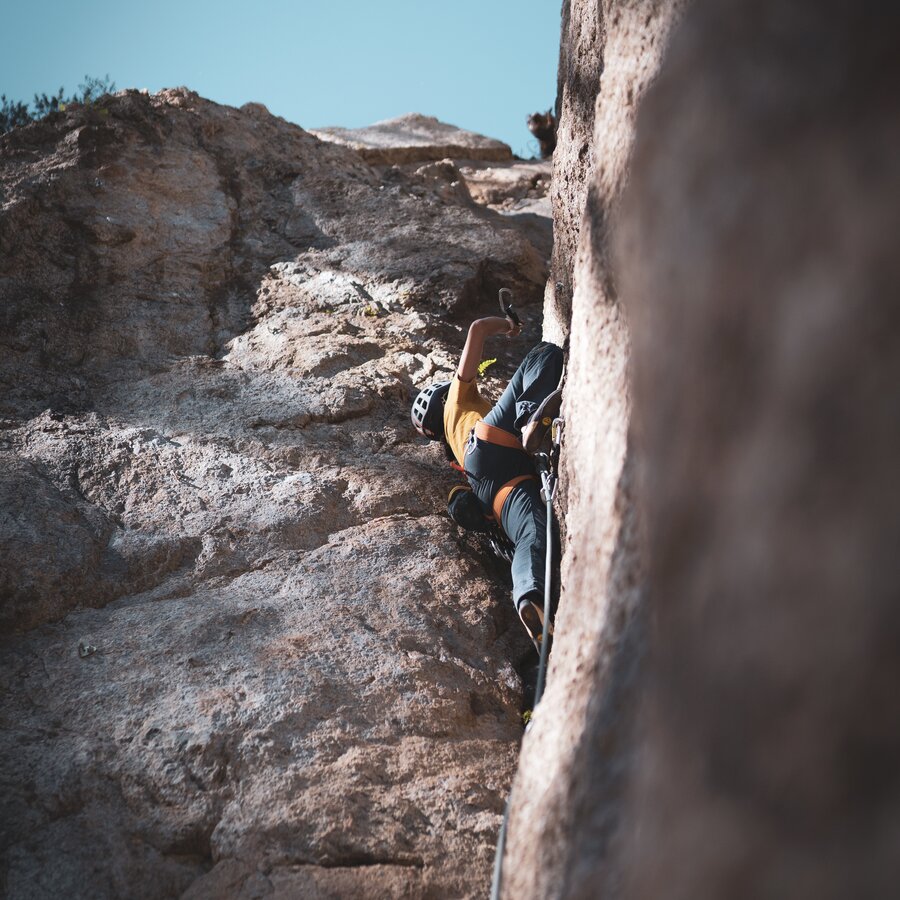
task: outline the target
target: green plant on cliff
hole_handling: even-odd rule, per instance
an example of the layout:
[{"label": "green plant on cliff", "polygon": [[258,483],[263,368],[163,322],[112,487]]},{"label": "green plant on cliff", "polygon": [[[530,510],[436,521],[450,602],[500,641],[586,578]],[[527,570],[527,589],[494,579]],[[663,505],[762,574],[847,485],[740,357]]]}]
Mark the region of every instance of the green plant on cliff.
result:
[{"label": "green plant on cliff", "polygon": [[107,74],[102,78],[92,77],[87,75],[74,94],[66,98],[64,88],[60,87],[55,94],[35,94],[30,109],[28,104],[20,101],[8,100],[5,94],[0,95],[0,133],[6,133],[14,128],[42,118],[53,112],[64,110],[70,105],[77,104],[89,106],[104,96],[115,91],[116,87]]}]

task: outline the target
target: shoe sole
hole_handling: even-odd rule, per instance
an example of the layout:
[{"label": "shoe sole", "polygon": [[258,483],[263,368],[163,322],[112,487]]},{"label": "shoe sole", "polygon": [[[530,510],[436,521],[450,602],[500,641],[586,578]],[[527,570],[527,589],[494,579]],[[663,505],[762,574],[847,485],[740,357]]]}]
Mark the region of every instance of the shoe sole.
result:
[{"label": "shoe sole", "polygon": [[[540,653],[541,643],[543,635],[543,613],[534,603],[526,602],[519,611],[519,616],[537,651]],[[552,635],[552,626],[550,630],[550,635]]]},{"label": "shoe sole", "polygon": [[541,404],[533,414],[523,430],[523,447],[528,452],[535,452],[541,445],[556,416],[560,411],[562,399],[562,393],[561,389],[555,389]]}]

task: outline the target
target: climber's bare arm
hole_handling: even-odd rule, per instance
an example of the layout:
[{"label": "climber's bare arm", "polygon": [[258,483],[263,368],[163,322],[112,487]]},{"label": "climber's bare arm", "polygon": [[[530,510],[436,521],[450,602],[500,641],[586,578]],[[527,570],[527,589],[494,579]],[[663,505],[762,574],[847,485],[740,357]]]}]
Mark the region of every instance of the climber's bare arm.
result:
[{"label": "climber's bare arm", "polygon": [[502,317],[488,317],[474,321],[470,327],[457,371],[457,375],[461,381],[471,381],[478,373],[478,367],[482,359],[484,343],[488,337],[499,334],[505,334],[511,337],[518,335],[520,328],[510,319]]}]

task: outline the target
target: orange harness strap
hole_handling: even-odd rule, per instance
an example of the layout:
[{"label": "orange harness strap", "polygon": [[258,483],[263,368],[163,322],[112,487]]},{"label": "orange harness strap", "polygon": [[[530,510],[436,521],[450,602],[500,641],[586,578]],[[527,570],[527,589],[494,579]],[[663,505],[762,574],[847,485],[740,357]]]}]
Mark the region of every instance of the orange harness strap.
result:
[{"label": "orange harness strap", "polygon": [[[509,432],[480,420],[476,424],[474,429],[475,437],[489,443],[525,452],[521,441]],[[500,487],[493,499],[492,508],[494,516],[498,524],[502,526],[502,510],[509,495],[516,486],[526,480],[535,478],[534,475],[527,474],[515,477]]]},{"label": "orange harness strap", "polygon": [[532,479],[536,476],[530,475],[523,475],[514,478],[507,482],[497,491],[492,504],[493,512],[498,524],[502,524],[502,510],[509,495],[517,485],[526,480]]},{"label": "orange harness strap", "polygon": [[492,426],[481,420],[476,423],[474,431],[476,437],[489,443],[519,450],[524,450],[522,443],[511,433],[495,426]]}]

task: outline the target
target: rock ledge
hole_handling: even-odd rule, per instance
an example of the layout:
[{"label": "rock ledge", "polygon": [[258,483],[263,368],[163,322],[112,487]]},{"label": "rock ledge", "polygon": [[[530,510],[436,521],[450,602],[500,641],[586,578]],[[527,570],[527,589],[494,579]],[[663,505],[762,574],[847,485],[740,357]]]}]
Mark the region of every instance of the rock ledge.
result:
[{"label": "rock ledge", "polygon": [[355,150],[369,163],[386,165],[437,160],[448,158],[490,161],[507,161],[513,159],[510,147],[503,142],[441,122],[437,118],[411,113],[396,118],[385,120],[363,128],[353,129],[334,127],[310,130],[313,134],[322,140],[338,144]]}]

